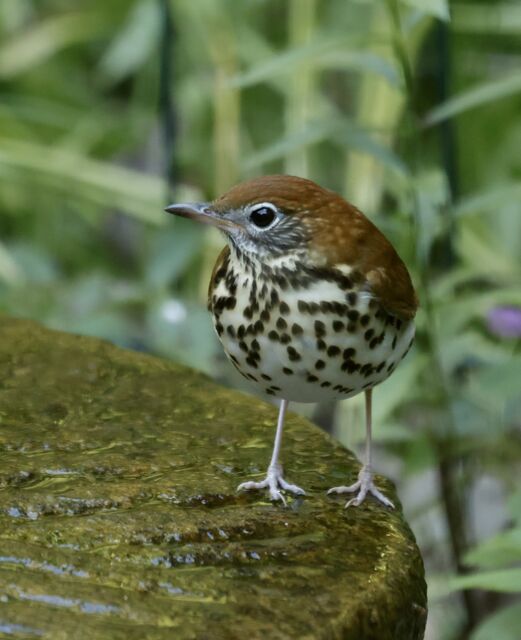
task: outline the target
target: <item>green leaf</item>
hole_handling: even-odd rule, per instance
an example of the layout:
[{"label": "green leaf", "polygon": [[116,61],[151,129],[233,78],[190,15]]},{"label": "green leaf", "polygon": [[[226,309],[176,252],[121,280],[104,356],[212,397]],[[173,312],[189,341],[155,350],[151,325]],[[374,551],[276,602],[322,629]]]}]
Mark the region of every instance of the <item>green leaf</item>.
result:
[{"label": "green leaf", "polygon": [[521,182],[513,182],[503,185],[494,187],[472,195],[462,200],[453,210],[453,214],[458,217],[482,213],[495,214],[499,208],[510,203],[521,200]]},{"label": "green leaf", "polygon": [[447,0],[402,0],[403,3],[420,10],[424,13],[431,15],[444,21],[450,21],[449,8]]},{"label": "green leaf", "polygon": [[103,74],[113,81],[118,81],[134,72],[143,64],[159,41],[160,21],[159,5],[155,0],[144,0],[135,4],[131,9],[124,25],[100,61],[100,68]]},{"label": "green leaf", "polygon": [[292,151],[327,140],[334,142],[367,154],[377,159],[384,165],[403,175],[407,173],[405,165],[389,148],[385,147],[378,142],[368,133],[347,120],[347,119],[332,118],[312,122],[303,130],[284,136],[275,143],[264,148],[245,159],[243,166],[246,171],[251,171],[266,163],[282,158]]},{"label": "green leaf", "polygon": [[92,38],[100,29],[101,24],[99,16],[91,12],[76,12],[52,17],[40,22],[21,33],[15,35],[0,48],[0,77],[9,78],[21,73],[28,71],[44,62],[65,47],[77,42],[83,42]]},{"label": "green leaf", "polygon": [[500,2],[496,1],[488,3],[478,2],[473,3],[459,2],[452,7],[452,14],[453,18],[452,25],[453,29],[458,32],[467,32],[475,36],[479,34],[512,34],[517,35],[521,33],[521,3],[510,0]]},{"label": "green leaf", "polygon": [[479,589],[488,590],[506,593],[515,593],[521,591],[521,568],[515,568],[513,569],[506,569],[494,571],[486,571],[455,577],[449,580],[448,587],[450,591],[465,589]]},{"label": "green leaf", "polygon": [[521,91],[521,73],[517,72],[493,81],[483,83],[449,100],[430,111],[426,117],[425,122],[427,126],[431,126],[466,111],[513,95]]},{"label": "green leaf", "polygon": [[23,273],[15,259],[3,243],[0,242],[0,280],[2,280],[9,285],[14,285],[22,283],[24,279]]},{"label": "green leaf", "polygon": [[203,240],[203,235],[198,227],[190,221],[175,219],[170,222],[167,228],[157,234],[151,246],[148,259],[145,264],[145,277],[148,284],[153,287],[166,287],[176,278],[180,276],[197,254]]},{"label": "green leaf", "polygon": [[311,67],[315,69],[348,69],[354,71],[375,73],[384,77],[393,85],[400,85],[399,75],[396,70],[383,58],[373,53],[364,51],[347,49],[348,44],[352,47],[352,41],[344,39],[342,40],[324,40],[300,47],[290,49],[282,53],[278,53],[262,61],[251,69],[230,79],[230,83],[234,87],[243,88],[271,80],[277,76],[292,73],[298,73],[299,68],[304,65],[307,70]]},{"label": "green leaf", "polygon": [[521,379],[521,357],[513,358],[509,360],[501,362],[487,367],[472,377],[470,385],[471,391],[480,402],[485,404],[491,409],[495,407],[500,411],[510,399],[514,399],[519,396],[519,383]]},{"label": "green leaf", "polygon": [[418,380],[428,361],[424,355],[416,354],[413,358],[409,353],[409,357],[403,362],[386,382],[385,390],[384,388],[380,394],[378,389],[374,393],[373,414],[373,419],[376,425],[383,424],[382,435],[385,433],[385,425],[394,410],[401,404],[412,399],[416,381]]},{"label": "green leaf", "polygon": [[3,164],[24,172],[27,178],[35,177],[42,179],[56,190],[68,193],[73,189],[75,198],[82,197],[105,207],[118,208],[146,222],[159,224],[166,221],[160,197],[164,188],[162,179],[127,168],[55,147],[50,147],[32,142],[20,141],[7,138],[0,138],[0,171]]},{"label": "green leaf", "polygon": [[516,562],[521,562],[521,527],[516,527],[498,534],[485,541],[468,552],[465,556],[464,560],[466,564],[477,566],[484,568],[498,567],[502,565],[507,565]]},{"label": "green leaf", "polygon": [[498,611],[487,616],[486,618],[471,635],[470,640],[519,640],[521,625],[521,603],[518,602],[503,608]]}]

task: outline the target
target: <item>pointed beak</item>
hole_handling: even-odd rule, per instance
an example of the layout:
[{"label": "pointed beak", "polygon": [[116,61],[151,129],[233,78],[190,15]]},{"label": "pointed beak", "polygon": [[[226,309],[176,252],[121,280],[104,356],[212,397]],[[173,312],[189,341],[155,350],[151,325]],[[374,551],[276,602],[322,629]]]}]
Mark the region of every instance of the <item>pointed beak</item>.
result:
[{"label": "pointed beak", "polygon": [[202,223],[214,226],[225,231],[238,226],[233,222],[224,218],[212,209],[209,203],[189,203],[185,204],[172,204],[165,208],[166,212],[179,216],[195,220]]}]

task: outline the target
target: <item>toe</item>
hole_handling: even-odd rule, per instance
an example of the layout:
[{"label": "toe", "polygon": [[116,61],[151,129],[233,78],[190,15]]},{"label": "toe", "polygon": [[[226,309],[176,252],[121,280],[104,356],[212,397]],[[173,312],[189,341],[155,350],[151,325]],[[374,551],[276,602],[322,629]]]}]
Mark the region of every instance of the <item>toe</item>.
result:
[{"label": "toe", "polygon": [[249,481],[242,483],[238,486],[236,490],[238,491],[265,488],[267,485],[267,481],[258,482],[252,481]]},{"label": "toe", "polygon": [[283,489],[288,491],[297,495],[305,495],[305,491],[301,488],[295,485],[291,484],[287,482],[282,478],[279,478],[279,483],[280,485]]},{"label": "toe", "polygon": [[390,508],[394,509],[395,507],[392,501],[391,501],[383,494],[373,485],[370,489],[370,493],[378,500],[386,506]]},{"label": "toe", "polygon": [[269,490],[271,500],[274,501],[282,501],[285,507],[286,505],[286,501],[282,493],[275,487],[270,487],[270,492]]},{"label": "toe", "polygon": [[346,493],[351,493],[357,491],[361,485],[360,481],[359,481],[351,485],[347,486],[340,486],[331,488],[327,491],[327,495],[335,493],[339,494]]}]

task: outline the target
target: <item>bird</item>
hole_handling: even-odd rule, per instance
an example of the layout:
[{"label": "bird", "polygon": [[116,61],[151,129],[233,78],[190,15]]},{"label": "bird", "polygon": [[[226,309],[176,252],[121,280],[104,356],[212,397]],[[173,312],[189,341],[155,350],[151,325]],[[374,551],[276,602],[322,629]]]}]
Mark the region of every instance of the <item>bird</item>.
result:
[{"label": "bird", "polygon": [[284,422],[289,402],[315,402],[347,399],[364,392],[366,436],[365,458],[355,483],[331,488],[327,494],[353,494],[344,506],[359,506],[369,494],[389,508],[395,507],[375,484],[372,457],[372,390],[392,374],[413,343],[418,299],[407,268],[392,245],[378,228],[358,209],[338,194],[305,178],[288,175],[265,175],[242,182],[211,202],[172,204],[164,211],[215,227],[224,233],[227,243],[215,263],[208,290],[208,306],[217,335],[228,358],[238,371],[266,395],[278,400],[279,410],[271,459],[263,480],[242,482],[236,490],[268,489],[271,500],[286,504],[285,493],[305,496],[305,490],[286,480],[280,458]]}]

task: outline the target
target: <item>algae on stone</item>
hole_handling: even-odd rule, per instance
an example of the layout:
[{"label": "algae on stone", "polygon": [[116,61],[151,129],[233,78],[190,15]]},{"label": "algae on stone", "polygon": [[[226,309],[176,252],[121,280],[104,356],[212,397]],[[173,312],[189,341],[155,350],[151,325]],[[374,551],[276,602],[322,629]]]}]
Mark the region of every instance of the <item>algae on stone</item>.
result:
[{"label": "algae on stone", "polygon": [[[277,410],[264,402],[218,386],[196,372],[148,356],[119,349],[99,340],[50,331],[28,321],[0,319],[0,627],[13,637],[113,639],[285,639],[416,640],[422,638],[426,615],[426,593],[421,556],[400,510],[390,511],[370,499],[358,508],[343,510],[344,499],[325,496],[326,488],[355,477],[359,467],[353,456],[303,419],[290,414],[284,438],[283,457],[289,479],[306,489],[308,496],[290,502],[288,508],[270,503],[262,493],[235,494],[238,483],[264,471],[269,459]],[[398,506],[392,486],[381,478],[380,483]]]}]

